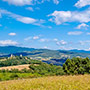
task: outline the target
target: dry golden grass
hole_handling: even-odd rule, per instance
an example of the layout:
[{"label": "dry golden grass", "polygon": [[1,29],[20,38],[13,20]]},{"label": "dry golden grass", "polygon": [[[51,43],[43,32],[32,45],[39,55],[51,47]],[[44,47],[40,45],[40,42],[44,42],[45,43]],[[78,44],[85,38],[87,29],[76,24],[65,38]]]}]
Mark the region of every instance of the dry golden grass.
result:
[{"label": "dry golden grass", "polygon": [[6,61],[8,59],[0,59],[0,61]]},{"label": "dry golden grass", "polygon": [[24,64],[26,65],[22,65],[12,66],[4,67],[0,67],[0,70],[4,69],[6,70],[9,69],[7,70],[16,69],[21,70],[25,68],[28,69],[29,69],[29,65],[31,64]]},{"label": "dry golden grass", "polygon": [[80,75],[78,76],[58,76],[46,77],[38,78],[28,79],[18,80],[6,81],[0,82],[0,90],[90,90],[90,75]]}]

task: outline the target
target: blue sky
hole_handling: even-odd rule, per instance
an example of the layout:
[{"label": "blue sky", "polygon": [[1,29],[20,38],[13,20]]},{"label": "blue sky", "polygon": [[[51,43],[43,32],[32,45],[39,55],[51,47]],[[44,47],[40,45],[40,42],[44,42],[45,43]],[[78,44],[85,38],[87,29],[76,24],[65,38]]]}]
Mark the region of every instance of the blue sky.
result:
[{"label": "blue sky", "polygon": [[90,50],[90,29],[89,31],[90,25],[90,0],[0,0],[0,46],[4,46],[11,45],[27,47],[34,48],[38,48],[57,49],[66,49],[64,50],[77,49]]}]

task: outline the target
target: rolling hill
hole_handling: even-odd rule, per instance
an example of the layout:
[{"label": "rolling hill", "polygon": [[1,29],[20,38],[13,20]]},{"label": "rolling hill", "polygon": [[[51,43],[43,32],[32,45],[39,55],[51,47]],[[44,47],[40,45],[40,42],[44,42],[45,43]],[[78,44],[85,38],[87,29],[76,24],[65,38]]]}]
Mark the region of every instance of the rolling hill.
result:
[{"label": "rolling hill", "polygon": [[90,51],[78,50],[68,50],[70,51],[62,50],[56,50],[42,49],[28,48],[23,47],[9,46],[4,46],[2,47],[1,45],[0,50],[0,57],[10,57],[11,53],[12,54],[16,56],[20,56],[22,54],[24,56],[32,57],[30,58],[33,59],[42,60],[43,62],[52,63],[56,65],[61,65],[65,62],[67,58],[79,57],[86,58],[84,57],[89,57],[90,59]]}]

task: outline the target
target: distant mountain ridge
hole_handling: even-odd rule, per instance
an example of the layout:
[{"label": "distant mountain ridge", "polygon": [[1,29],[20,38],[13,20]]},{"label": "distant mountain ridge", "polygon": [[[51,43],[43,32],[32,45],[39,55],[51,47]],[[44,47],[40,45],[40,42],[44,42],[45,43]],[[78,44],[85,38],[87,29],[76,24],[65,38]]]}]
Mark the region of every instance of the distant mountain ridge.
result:
[{"label": "distant mountain ridge", "polygon": [[27,51],[31,51],[36,50],[34,48],[30,48],[22,47],[10,46],[0,46],[0,53],[9,54],[14,53]]},{"label": "distant mountain ridge", "polygon": [[[0,53],[4,53],[9,54],[14,53],[27,51],[40,50],[50,50],[48,49],[40,49],[30,48],[24,47],[10,46],[0,46]],[[67,52],[71,53],[75,52],[80,53],[90,53],[90,51],[80,50],[74,49],[72,50],[51,50],[54,51],[59,51],[64,53],[68,53]],[[69,52],[69,51],[70,51],[71,52]]]},{"label": "distant mountain ridge", "polygon": [[90,51],[80,50],[75,49],[71,50],[68,50],[72,52],[84,53],[90,53]]}]

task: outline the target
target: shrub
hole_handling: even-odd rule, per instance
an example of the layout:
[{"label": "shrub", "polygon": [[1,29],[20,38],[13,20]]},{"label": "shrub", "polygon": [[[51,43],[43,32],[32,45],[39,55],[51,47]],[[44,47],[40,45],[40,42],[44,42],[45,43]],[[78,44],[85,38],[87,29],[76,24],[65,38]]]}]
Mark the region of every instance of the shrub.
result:
[{"label": "shrub", "polygon": [[18,75],[14,73],[15,74],[11,74],[10,78],[18,78],[19,76]]}]

